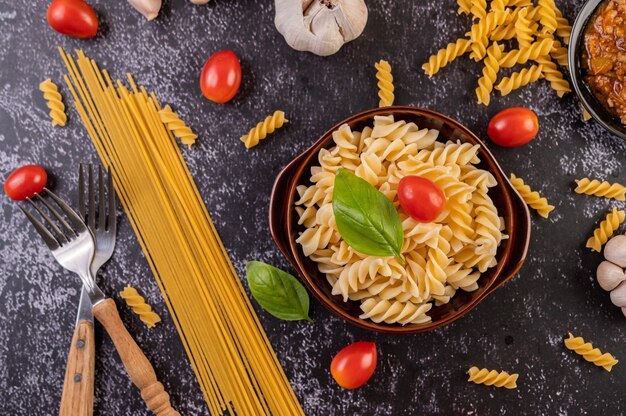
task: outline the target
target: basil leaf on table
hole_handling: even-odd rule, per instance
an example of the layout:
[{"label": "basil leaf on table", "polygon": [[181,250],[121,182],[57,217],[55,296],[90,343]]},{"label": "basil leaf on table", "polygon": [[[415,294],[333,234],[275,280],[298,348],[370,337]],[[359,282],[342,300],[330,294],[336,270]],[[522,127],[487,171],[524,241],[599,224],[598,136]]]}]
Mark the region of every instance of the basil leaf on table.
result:
[{"label": "basil leaf on table", "polygon": [[259,261],[249,261],[246,265],[246,273],[251,293],[262,308],[275,317],[284,320],[303,320],[312,321],[308,314],[309,312],[309,297],[307,292],[303,285],[293,276],[280,269]]},{"label": "basil leaf on table", "polygon": [[392,202],[372,185],[363,179],[344,169],[340,169],[336,175],[334,185],[332,202],[336,225],[341,236],[349,246],[361,253],[374,256],[394,256],[404,262],[401,253],[404,235],[399,215]]}]

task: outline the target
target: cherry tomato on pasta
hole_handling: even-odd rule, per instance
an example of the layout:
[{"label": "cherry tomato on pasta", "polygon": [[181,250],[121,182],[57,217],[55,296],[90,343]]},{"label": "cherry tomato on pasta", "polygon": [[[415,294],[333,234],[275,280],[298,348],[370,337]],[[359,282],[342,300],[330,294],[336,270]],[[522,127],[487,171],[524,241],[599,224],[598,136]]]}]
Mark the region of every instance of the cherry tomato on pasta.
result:
[{"label": "cherry tomato on pasta", "polygon": [[375,370],[377,362],[377,356],[376,345],[371,342],[356,342],[340,350],[333,359],[331,365],[331,373],[336,382],[342,387],[346,389],[355,389],[365,384],[371,377]]},{"label": "cherry tomato on pasta", "polygon": [[37,165],[26,165],[17,169],[11,173],[5,182],[4,187],[4,191],[12,200],[23,200],[32,197],[37,193],[41,193],[46,185],[47,181],[47,175],[45,170],[41,167]]},{"label": "cherry tomato on pasta", "polygon": [[408,215],[421,222],[430,222],[436,219],[444,210],[446,201],[445,196],[441,189],[431,181],[425,178],[417,176],[405,176],[400,181],[398,187],[398,197],[401,206]]},{"label": "cherry tomato on pasta", "polygon": [[99,23],[97,15],[90,5],[83,0],[54,0],[50,5],[47,11],[47,19],[50,26],[56,31],[62,34],[79,38],[89,38],[95,36],[97,32]]},{"label": "cherry tomato on pasta", "polygon": [[240,62],[236,55],[231,50],[222,50],[209,57],[203,67],[200,79],[200,85],[203,95],[210,100],[219,103],[224,103],[229,101],[235,96],[239,89],[241,82],[242,74]]},{"label": "cherry tomato on pasta", "polygon": [[538,134],[539,125],[537,116],[532,110],[521,107],[511,107],[496,114],[489,123],[487,133],[490,139],[495,143],[504,147],[514,147],[524,145],[533,139]]}]

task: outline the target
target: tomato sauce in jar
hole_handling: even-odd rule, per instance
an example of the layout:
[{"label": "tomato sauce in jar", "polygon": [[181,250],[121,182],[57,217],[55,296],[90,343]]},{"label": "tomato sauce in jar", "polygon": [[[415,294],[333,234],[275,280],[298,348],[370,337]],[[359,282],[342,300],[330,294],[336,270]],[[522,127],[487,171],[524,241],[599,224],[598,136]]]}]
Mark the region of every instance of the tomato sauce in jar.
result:
[{"label": "tomato sauce in jar", "polygon": [[598,99],[611,112],[620,118],[623,124],[626,124],[626,91],[623,86],[626,81],[626,0],[607,0],[591,19],[585,32],[584,67],[587,73],[585,80]]}]

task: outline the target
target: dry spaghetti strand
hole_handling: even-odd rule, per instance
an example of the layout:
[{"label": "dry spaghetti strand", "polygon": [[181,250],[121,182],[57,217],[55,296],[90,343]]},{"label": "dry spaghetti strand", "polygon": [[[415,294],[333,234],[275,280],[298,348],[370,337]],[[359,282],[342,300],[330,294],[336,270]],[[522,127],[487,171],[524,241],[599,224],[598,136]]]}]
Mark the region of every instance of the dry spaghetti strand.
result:
[{"label": "dry spaghetti strand", "polygon": [[115,81],[92,60],[78,50],[76,59],[59,49],[69,74],[64,78],[73,97],[75,106],[104,165],[112,168],[115,187],[165,300],[204,395],[211,414],[270,415],[302,415],[303,411],[282,369],[218,235],[173,135],[160,120],[159,113],[162,108],[155,95],[136,85],[132,77],[128,76],[128,87],[119,80]]}]

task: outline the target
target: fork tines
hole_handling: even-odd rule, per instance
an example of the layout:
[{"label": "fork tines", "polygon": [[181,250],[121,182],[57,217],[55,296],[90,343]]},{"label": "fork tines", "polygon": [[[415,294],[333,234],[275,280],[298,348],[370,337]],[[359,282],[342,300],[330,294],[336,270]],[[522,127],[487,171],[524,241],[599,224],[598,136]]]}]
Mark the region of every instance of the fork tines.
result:
[{"label": "fork tines", "polygon": [[[113,185],[113,181],[110,169],[107,169],[107,190],[105,193],[104,176],[102,165],[98,165],[98,208],[96,216],[95,186],[93,165],[89,164],[88,171],[87,194],[87,203],[85,203],[85,182],[82,162],[79,168],[79,214],[87,223],[88,227],[92,230],[111,231],[115,234],[116,228],[116,208],[115,193]],[[85,205],[87,205],[87,213],[85,213]]]},{"label": "fork tines", "polygon": [[[77,237],[79,233],[86,231],[87,227],[78,214],[73,210],[62,199],[46,188],[44,188],[43,195],[50,197],[58,208],[56,208],[39,194],[35,194],[34,198],[27,198],[28,202],[44,221],[43,223],[32,213],[23,207],[18,205],[51,250],[55,250]],[[44,208],[40,207],[35,201],[39,202]],[[54,221],[50,216],[54,217]]]}]

